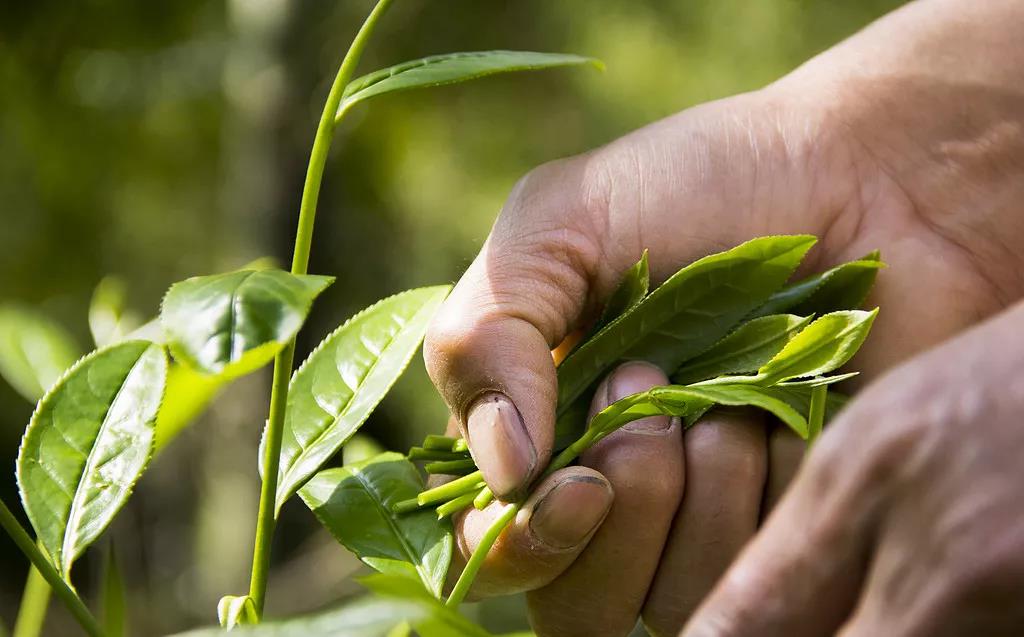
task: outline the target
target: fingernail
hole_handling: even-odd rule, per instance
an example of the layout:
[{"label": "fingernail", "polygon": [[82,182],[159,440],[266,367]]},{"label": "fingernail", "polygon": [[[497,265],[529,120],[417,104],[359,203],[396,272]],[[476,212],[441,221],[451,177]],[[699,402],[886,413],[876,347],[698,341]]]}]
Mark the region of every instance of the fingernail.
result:
[{"label": "fingernail", "polygon": [[[665,374],[657,367],[645,362],[633,362],[622,365],[614,371],[608,382],[606,391],[609,404],[627,396],[648,390],[654,387],[666,384]],[[672,424],[673,419],[668,416],[652,416],[628,423],[622,428],[628,431],[643,433],[657,433],[666,431]]]},{"label": "fingernail", "polygon": [[508,398],[501,393],[493,392],[479,398],[469,411],[467,419],[467,427],[472,456],[483,473],[488,485],[498,498],[506,496],[521,488],[531,474],[536,462],[536,452],[518,410]]},{"label": "fingernail", "polygon": [[575,547],[587,538],[603,520],[611,504],[612,494],[609,485],[596,477],[582,476],[569,479],[557,485],[538,502],[530,519],[529,525],[534,536],[543,543],[558,549],[567,549]]}]

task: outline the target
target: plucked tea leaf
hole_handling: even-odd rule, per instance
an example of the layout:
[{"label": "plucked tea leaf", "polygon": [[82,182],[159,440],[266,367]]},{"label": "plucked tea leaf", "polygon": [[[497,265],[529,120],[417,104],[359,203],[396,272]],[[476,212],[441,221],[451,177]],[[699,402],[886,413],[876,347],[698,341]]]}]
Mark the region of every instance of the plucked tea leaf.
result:
[{"label": "plucked tea leaf", "polygon": [[397,502],[415,497],[423,488],[423,483],[415,466],[402,455],[394,452],[386,452],[363,462],[319,472],[299,491],[301,497],[321,522],[337,540],[368,565],[381,572],[417,578],[436,596],[440,596],[452,554],[453,542],[451,525],[446,521],[439,521],[430,509],[406,514],[396,514],[393,509]]},{"label": "plucked tea leaf", "polygon": [[27,428],[18,457],[17,474],[22,501],[40,542],[63,577],[68,580],[73,562],[102,532],[125,502],[151,456],[154,438],[154,423],[164,390],[167,371],[167,360],[162,347],[143,341],[128,341],[93,353],[76,363],[41,400]]},{"label": "plucked tea leaf", "polygon": [[761,384],[772,384],[794,378],[824,375],[842,366],[855,354],[867,336],[877,314],[877,309],[870,312],[855,310],[835,312],[819,317],[788,342],[784,348],[758,371],[757,377]]},{"label": "plucked tea leaf", "polygon": [[572,404],[617,362],[623,359],[645,360],[658,365],[668,373],[674,372],[680,364],[710,347],[726,335],[742,318],[761,305],[791,274],[816,240],[811,235],[760,237],[727,251],[703,258],[683,268],[631,309],[608,325],[566,359],[558,368],[558,421],[556,435],[561,440],[583,430],[583,422],[568,422],[567,414],[586,413]]},{"label": "plucked tea leaf", "polygon": [[873,251],[860,259],[842,264],[794,283],[787,285],[772,295],[766,303],[755,312],[753,316],[762,316],[785,312],[802,315],[821,314],[842,310],[857,309],[865,300],[876,279],[878,270],[884,266],[878,251]]},{"label": "plucked tea leaf", "polygon": [[293,274],[279,270],[242,270],[229,273],[191,278],[173,285],[165,297],[161,311],[161,322],[167,335],[171,351],[176,360],[206,374],[220,374],[233,377],[246,374],[268,363],[296,334],[305,320],[314,299],[334,281],[333,277]]},{"label": "plucked tea leaf", "polygon": [[339,115],[357,103],[386,93],[458,83],[500,73],[536,70],[566,66],[591,65],[603,70],[603,64],[595,59],[576,55],[517,51],[480,51],[443,54],[405,62],[374,72],[353,80],[346,86],[339,109]]},{"label": "plucked tea leaf", "polygon": [[[752,406],[768,411],[780,419],[802,438],[807,439],[808,429],[806,416],[794,408],[788,403],[765,391],[760,387],[740,384],[738,385],[719,385],[686,388],[685,393],[705,400],[713,404],[735,406]],[[662,402],[668,401],[675,388],[666,386],[664,395],[653,391],[655,400]]]},{"label": "plucked tea leaf", "polygon": [[31,402],[37,402],[64,371],[68,369],[81,355],[77,346],[64,328],[40,313],[18,305],[2,305],[0,309],[0,373],[14,389]]},{"label": "plucked tea leaf", "polygon": [[787,314],[760,317],[746,322],[704,353],[690,360],[672,375],[673,383],[687,384],[727,374],[753,373],[775,356],[791,338],[810,322],[812,317],[803,317]]},{"label": "plucked tea leaf", "polygon": [[290,384],[284,427],[276,505],[277,509],[328,460],[332,457],[367,418],[401,374],[418,348],[431,318],[450,290],[450,286],[437,286],[407,291],[383,300],[354,316],[325,339],[294,374]]}]

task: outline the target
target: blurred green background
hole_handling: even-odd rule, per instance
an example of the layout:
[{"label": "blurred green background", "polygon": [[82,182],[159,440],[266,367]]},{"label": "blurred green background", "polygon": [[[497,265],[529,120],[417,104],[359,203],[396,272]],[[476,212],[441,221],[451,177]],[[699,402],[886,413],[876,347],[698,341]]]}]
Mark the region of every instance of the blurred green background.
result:
[{"label": "blurred green background", "polygon": [[[85,312],[94,286],[108,273],[124,278],[132,307],[144,316],[154,315],[166,286],[181,278],[233,268],[266,254],[288,262],[309,145],[335,67],[371,3],[364,0],[1,1],[0,25],[0,302],[17,301],[41,309],[74,333],[84,351],[89,341]],[[325,178],[310,271],[339,278],[321,299],[300,342],[300,356],[350,313],[403,288],[456,280],[473,257],[515,179],[539,163],[588,149],[690,105],[762,86],[899,4],[896,0],[400,0],[385,19],[360,68],[363,72],[412,57],[457,50],[498,48],[577,52],[605,60],[608,71],[570,70],[497,77],[473,84],[388,97],[356,109],[339,132]],[[132,634],[155,635],[213,621],[217,598],[246,589],[258,487],[255,452],[266,409],[269,375],[259,374],[232,386],[208,413],[158,458],[112,530],[130,589]],[[268,613],[279,615],[321,607],[355,590],[345,577],[356,567],[296,500],[286,510],[277,542]],[[388,447],[403,448],[444,423],[445,414],[418,361],[365,429]],[[11,468],[32,406],[0,382],[0,467]],[[0,617],[11,626],[26,568],[22,558],[5,539],[0,540]],[[525,625],[520,600],[477,607],[489,628],[510,630]],[[62,608],[54,602],[45,635],[76,634]],[[77,569],[81,590],[91,598],[99,560],[94,554]],[[17,502],[12,471],[4,470],[0,493],[8,504]]]}]

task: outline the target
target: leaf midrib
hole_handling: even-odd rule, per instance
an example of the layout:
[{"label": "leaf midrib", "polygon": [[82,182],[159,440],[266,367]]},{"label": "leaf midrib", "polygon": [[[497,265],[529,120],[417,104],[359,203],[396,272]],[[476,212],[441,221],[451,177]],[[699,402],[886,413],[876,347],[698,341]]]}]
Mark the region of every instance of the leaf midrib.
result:
[{"label": "leaf midrib", "polygon": [[[387,343],[381,350],[381,354],[374,359],[356,387],[352,390],[352,394],[338,414],[333,416],[331,423],[324,427],[314,440],[302,448],[293,461],[289,463],[287,469],[282,473],[282,478],[288,478],[293,471],[306,457],[309,450],[314,448],[326,437],[328,433],[349,411],[359,391],[384,357],[387,351],[397,338],[405,330],[405,325],[401,325],[397,331],[388,339]],[[411,322],[419,313],[422,308],[413,315]],[[286,484],[288,480],[281,480],[282,484]]]},{"label": "leaf midrib", "polygon": [[802,354],[798,354],[790,359],[790,363],[774,373],[775,376],[784,377],[792,368],[813,355],[818,351],[832,344],[842,341],[848,334],[852,330],[858,327],[861,323],[861,321],[853,323],[849,323],[837,334],[815,347],[808,349]]},{"label": "leaf midrib", "polygon": [[82,487],[93,466],[98,447],[97,443],[105,432],[108,426],[109,413],[120,397],[124,389],[128,379],[142,360],[143,356],[149,348],[145,347],[140,353],[125,376],[121,381],[117,391],[104,412],[103,419],[95,437],[84,466],[77,483],[68,512],[67,523],[61,546],[61,570],[66,577],[70,572],[71,563],[69,562],[68,555],[73,553],[74,541],[69,548],[69,540],[77,538],[79,527],[76,518],[78,509],[82,506],[81,499],[83,491]]},{"label": "leaf midrib", "polygon": [[383,499],[362,474],[363,467],[351,472],[358,482],[370,496],[378,512],[385,521],[392,533],[397,539],[410,564],[412,564],[423,582],[432,592],[434,589],[429,574],[395,523],[390,514],[384,505]]}]

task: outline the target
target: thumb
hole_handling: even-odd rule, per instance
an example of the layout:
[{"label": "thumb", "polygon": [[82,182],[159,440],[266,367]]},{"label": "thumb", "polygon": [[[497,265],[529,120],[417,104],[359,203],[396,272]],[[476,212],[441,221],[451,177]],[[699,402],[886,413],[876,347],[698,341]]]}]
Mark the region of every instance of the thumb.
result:
[{"label": "thumb", "polygon": [[592,283],[599,278],[598,270],[611,272],[615,266],[601,259],[601,240],[585,197],[586,168],[574,159],[541,166],[517,185],[482,250],[437,314],[425,339],[424,354],[429,374],[467,437],[473,456],[494,494],[501,499],[516,499],[547,463],[552,447],[557,392],[555,368],[550,351],[573,329],[590,298],[600,298]]}]

